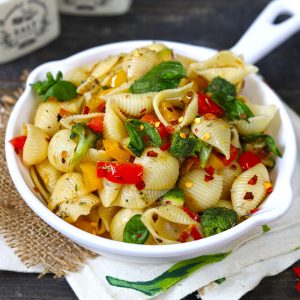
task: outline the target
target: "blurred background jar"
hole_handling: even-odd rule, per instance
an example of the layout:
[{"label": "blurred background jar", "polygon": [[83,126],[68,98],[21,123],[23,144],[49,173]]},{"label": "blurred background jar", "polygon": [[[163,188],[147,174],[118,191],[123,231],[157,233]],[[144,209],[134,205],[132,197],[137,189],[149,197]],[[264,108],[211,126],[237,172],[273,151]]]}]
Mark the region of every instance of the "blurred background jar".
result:
[{"label": "blurred background jar", "polygon": [[6,63],[31,52],[47,44],[58,36],[60,32],[60,27],[57,3],[57,0],[0,0],[0,63]]},{"label": "blurred background jar", "polygon": [[126,13],[129,11],[132,1],[133,0],[59,0],[59,8],[61,12],[66,14],[81,15],[121,15]]}]

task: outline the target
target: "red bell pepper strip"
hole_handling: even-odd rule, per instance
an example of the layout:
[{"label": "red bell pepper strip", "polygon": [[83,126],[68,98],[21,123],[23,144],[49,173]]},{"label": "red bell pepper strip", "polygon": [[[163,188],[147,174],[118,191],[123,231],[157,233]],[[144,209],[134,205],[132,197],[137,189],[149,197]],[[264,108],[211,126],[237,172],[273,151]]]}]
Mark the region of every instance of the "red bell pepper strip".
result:
[{"label": "red bell pepper strip", "polygon": [[87,123],[87,126],[91,129],[96,133],[100,133],[103,132],[103,123],[104,117],[105,116],[101,115],[99,116],[98,116],[90,120],[91,121]]},{"label": "red bell pepper strip", "polygon": [[22,150],[23,152],[24,145],[26,141],[27,137],[28,136],[18,136],[14,138],[9,141],[12,145],[14,148],[15,152],[19,154]]},{"label": "red bell pepper strip", "polygon": [[230,145],[230,158],[227,160],[224,155],[218,152],[216,152],[216,154],[218,157],[226,167],[227,166],[229,165],[237,158],[238,154],[238,149],[232,145]]},{"label": "red bell pepper strip", "polygon": [[143,167],[138,164],[126,162],[98,162],[97,167],[97,177],[101,178],[105,178],[109,181],[116,183],[125,184],[137,184],[142,182],[143,172]]},{"label": "red bell pepper strip", "polygon": [[188,208],[186,207],[181,208],[194,220],[198,222],[200,221],[200,217],[197,213],[192,211]]},{"label": "red bell pepper strip", "polygon": [[190,235],[194,240],[199,240],[203,238],[202,236],[195,226],[194,226],[191,228]]},{"label": "red bell pepper strip", "polygon": [[250,151],[246,151],[239,157],[238,161],[240,165],[244,171],[249,169],[258,164],[262,162],[261,161],[259,157],[257,155]]},{"label": "red bell pepper strip", "polygon": [[217,117],[221,117],[224,116],[224,112],[225,113],[222,107],[221,107],[217,104],[207,95],[200,92],[198,92],[198,112],[200,115],[204,115],[210,113],[211,113],[217,116]]}]

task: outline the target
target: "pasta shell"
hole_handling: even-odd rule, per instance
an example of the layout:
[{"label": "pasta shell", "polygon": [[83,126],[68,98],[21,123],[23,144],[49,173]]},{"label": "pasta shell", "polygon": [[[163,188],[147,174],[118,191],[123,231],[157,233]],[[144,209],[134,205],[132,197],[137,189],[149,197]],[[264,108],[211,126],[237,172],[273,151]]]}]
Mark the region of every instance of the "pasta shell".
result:
[{"label": "pasta shell", "polygon": [[141,77],[151,70],[154,66],[160,63],[160,60],[158,56],[155,52],[145,48],[139,48],[141,49],[136,49],[134,50],[126,56],[123,62],[123,70],[127,73],[127,77],[129,80],[134,79],[140,78]]},{"label": "pasta shell", "polygon": [[193,83],[190,83],[182,87],[175,89],[164,90],[156,94],[153,100],[153,107],[156,114],[159,120],[166,126],[173,125],[166,120],[161,112],[160,107],[161,103],[166,101],[171,103],[177,105],[182,102],[183,97],[185,97],[189,92],[191,95],[191,99],[185,111],[181,121],[178,125],[174,126],[177,130],[192,123],[197,115],[198,111],[198,97],[193,88]]},{"label": "pasta shell", "polygon": [[[248,214],[250,210],[254,209],[263,201],[267,194],[264,184],[265,182],[269,182],[269,175],[267,170],[265,166],[261,163],[260,163],[244,172],[236,178],[232,185],[231,194],[232,203],[235,210],[239,216],[243,216]],[[248,183],[254,176],[257,176],[256,184],[252,185]],[[246,197],[246,193],[252,193],[253,199],[243,199]]]},{"label": "pasta shell", "polygon": [[127,93],[119,93],[121,94],[117,94],[110,96],[103,96],[102,98],[107,101],[113,101],[118,107],[121,111],[123,113],[128,116],[135,117],[140,117],[145,114],[147,114],[153,111],[153,99],[156,94],[156,93],[135,94]]},{"label": "pasta shell", "polygon": [[81,114],[68,116],[61,119],[60,121],[63,126],[68,129],[71,129],[73,125],[74,125],[77,123],[86,123],[88,122],[92,119],[96,117],[102,116],[105,114],[101,113],[92,113],[88,114]]},{"label": "pasta shell", "polygon": [[39,176],[38,175],[36,170],[34,166],[30,166],[32,167],[29,167],[29,173],[32,180],[34,184],[34,187],[32,191],[33,192],[37,193],[38,192],[42,197],[42,199],[41,199],[44,204],[47,204],[43,201],[44,199],[47,203],[48,202],[50,197],[49,193],[46,189],[44,185],[43,185]]},{"label": "pasta shell", "polygon": [[[143,213],[141,219],[153,237],[158,243],[163,244],[171,244],[178,243],[177,240],[178,239],[180,230],[179,229],[178,224],[189,225],[197,225],[199,224],[195,221],[186,213],[180,208],[176,206],[170,205],[166,205],[155,208],[149,209]],[[154,216],[158,216],[156,223]],[[160,219],[164,219],[162,223]],[[174,239],[168,239],[172,237]],[[174,224],[176,226],[171,226]],[[173,231],[173,234],[170,233]]]},{"label": "pasta shell", "polygon": [[56,214],[61,217],[65,220],[70,223],[72,223],[76,222],[79,217],[83,215],[88,215],[93,207],[98,204],[100,203],[100,199],[96,196],[93,194],[88,194],[71,199],[64,202],[59,205],[59,208]]},{"label": "pasta shell", "polygon": [[34,117],[34,125],[44,130],[50,137],[54,135],[60,128],[60,124],[58,120],[58,116],[61,108],[61,106],[58,102],[50,100],[47,101],[40,104],[39,105]]},{"label": "pasta shell", "polygon": [[236,128],[232,125],[230,125],[231,135],[231,145],[232,145],[237,148],[241,148],[241,146],[239,138],[239,134]]},{"label": "pasta shell", "polygon": [[221,197],[223,199],[230,199],[231,188],[234,181],[242,172],[242,170],[238,162],[233,162],[230,166],[226,167],[220,171],[223,176],[223,185]]},{"label": "pasta shell", "polygon": [[105,150],[100,150],[93,148],[89,148],[91,149],[88,149],[85,155],[84,160],[85,161],[90,162],[95,164],[99,161],[110,161],[113,159],[109,156],[108,156]]},{"label": "pasta shell", "polygon": [[257,72],[258,70],[256,66],[246,64],[243,59],[235,55],[229,51],[220,51],[209,59],[201,62],[191,64],[187,74],[195,73],[201,76],[210,82],[217,77],[221,77],[225,79],[233,84],[237,84],[244,80],[244,79],[248,74]]},{"label": "pasta shell", "polygon": [[133,216],[138,214],[142,215],[142,211],[140,210],[125,209],[121,209],[113,218],[110,225],[110,234],[112,239],[118,241],[123,241],[123,237],[124,229],[127,223]]},{"label": "pasta shell", "polygon": [[48,191],[52,193],[57,182],[60,177],[61,177],[62,173],[51,165],[48,160],[47,158],[46,160],[41,163],[40,163],[35,166],[38,173],[41,179],[46,187]]},{"label": "pasta shell", "polygon": [[82,174],[81,174],[77,172],[72,172],[74,173],[67,173],[61,176],[58,180],[55,186],[48,205],[48,208],[53,211],[57,206],[66,201],[69,200],[82,196],[86,194],[86,191]]},{"label": "pasta shell", "polygon": [[248,104],[249,107],[255,115],[255,116],[250,118],[247,120],[235,120],[230,123],[234,124],[238,132],[243,135],[247,135],[261,133],[265,130],[273,118],[275,114],[277,109],[275,105],[250,105]]},{"label": "pasta shell", "polygon": [[127,208],[136,209],[142,209],[147,207],[151,205],[160,197],[168,191],[168,189],[158,190],[151,189],[151,190],[147,189],[139,190],[133,185],[124,185],[121,191],[118,195],[116,199],[111,205],[114,206],[119,206]]},{"label": "pasta shell", "polygon": [[47,157],[48,152],[49,138],[48,134],[38,127],[30,124],[24,124],[24,129],[27,137],[24,145],[23,152],[23,162],[26,167],[33,165],[40,163],[46,159]]},{"label": "pasta shell", "polygon": [[123,121],[124,117],[124,115],[122,119],[122,115],[118,109],[118,108],[115,103],[111,102],[108,102],[106,106],[106,111],[104,116],[103,127],[103,134],[105,139],[110,139],[118,141],[120,141],[126,137],[128,136]]},{"label": "pasta shell", "polygon": [[[146,189],[160,190],[161,189],[168,189],[172,188],[175,184],[177,180],[179,173],[179,165],[178,160],[171,155],[168,151],[163,151],[158,148],[150,147],[145,149],[141,156],[135,158],[134,162],[143,166],[144,173],[143,176],[143,180],[145,183]],[[157,153],[157,157],[152,157],[147,155],[148,151],[153,151]]]},{"label": "pasta shell", "polygon": [[234,210],[233,209],[233,207],[231,201],[225,200],[219,200],[217,204],[216,203],[216,207],[224,207],[230,209]]},{"label": "pasta shell", "polygon": [[106,207],[110,206],[112,203],[116,198],[117,197],[122,186],[122,185],[117,183],[111,182],[104,178],[103,177],[102,185],[103,183],[103,188],[98,190],[98,193],[101,200],[103,206]]},{"label": "pasta shell", "polygon": [[99,63],[94,69],[88,78],[77,88],[77,93],[82,94],[92,89],[94,85],[98,85],[98,80],[109,72],[119,60],[121,56],[111,56],[104,60]]},{"label": "pasta shell", "polygon": [[165,45],[161,43],[153,43],[149,45],[143,48],[145,48],[155,52],[160,52],[162,50],[167,49],[166,45]]},{"label": "pasta shell", "polygon": [[62,172],[68,172],[70,165],[72,159],[77,146],[76,142],[70,138],[71,131],[68,129],[63,129],[65,130],[61,130],[54,135],[51,140],[49,145],[48,154],[48,158],[51,165],[55,168]]},{"label": "pasta shell", "polygon": [[218,149],[221,153],[225,155],[226,159],[229,159],[230,154],[231,131],[229,125],[225,121],[221,119],[207,120],[203,117],[200,118],[200,123],[193,123],[191,127],[192,131],[196,136],[202,140]]},{"label": "pasta shell", "polygon": [[84,99],[83,97],[78,97],[69,101],[67,101],[61,102],[61,108],[62,108],[68,112],[72,114],[78,114],[80,110],[83,103]]},{"label": "pasta shell", "polygon": [[104,224],[105,230],[108,232],[110,232],[110,225],[113,218],[120,209],[119,207],[105,207],[99,206],[98,210],[98,214],[101,220],[102,224]]},{"label": "pasta shell", "polygon": [[215,174],[212,180],[205,181],[205,175],[207,175],[205,171],[201,169],[196,169],[181,177],[179,181],[178,185],[184,192],[186,199],[186,203],[187,207],[194,211],[202,211],[208,208],[216,206],[217,203],[220,198],[222,191],[223,179],[222,175]]},{"label": "pasta shell", "polygon": [[[108,97],[118,94],[123,93],[127,93],[131,85],[133,84],[134,80],[130,80],[130,81],[124,83],[118,87],[116,88],[111,89],[107,94],[104,95],[107,97]],[[101,99],[103,97],[102,95]]]}]

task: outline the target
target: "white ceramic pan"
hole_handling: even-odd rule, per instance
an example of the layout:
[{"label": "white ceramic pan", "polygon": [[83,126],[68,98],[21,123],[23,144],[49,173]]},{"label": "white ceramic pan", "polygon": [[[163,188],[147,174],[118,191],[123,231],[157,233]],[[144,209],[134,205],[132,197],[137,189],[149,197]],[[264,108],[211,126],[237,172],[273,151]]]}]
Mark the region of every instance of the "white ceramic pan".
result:
[{"label": "white ceramic pan", "polygon": [[[288,115],[281,100],[263,81],[258,75],[252,75],[247,78],[244,93],[255,102],[265,104],[275,104],[278,108],[278,113],[270,126],[270,132],[275,136],[279,146],[284,155],[282,159],[278,159],[276,167],[272,172],[271,177],[274,183],[274,191],[263,204],[261,209],[250,218],[231,229],[214,236],[197,241],[183,244],[154,246],[123,243],[95,236],[74,227],[58,217],[44,206],[33,190],[33,185],[27,170],[20,161],[8,141],[20,133],[22,123],[31,121],[33,113],[37,107],[38,101],[35,97],[29,84],[45,78],[45,74],[49,71],[55,73],[60,69],[64,74],[78,66],[94,62],[111,54],[128,51],[151,43],[153,41],[131,41],[111,44],[97,47],[80,53],[61,61],[56,61],[44,64],[34,70],[29,76],[25,92],[20,98],[13,111],[8,124],[6,136],[6,154],[9,170],[16,187],[23,198],[36,214],[51,226],[77,243],[95,252],[115,259],[145,263],[177,261],[194,257],[204,254],[230,250],[237,244],[243,242],[253,235],[259,226],[278,218],[286,212],[292,201],[292,192],[290,182],[296,157],[296,144],[294,132]],[[241,39],[232,49],[236,54],[243,54],[247,62],[254,63],[288,38],[300,28],[300,0],[275,0],[269,4]],[[217,51],[208,48],[172,42],[161,41],[177,53],[199,60],[206,59]],[[272,24],[274,20],[280,13],[287,13],[291,15],[289,19],[277,25]]]}]

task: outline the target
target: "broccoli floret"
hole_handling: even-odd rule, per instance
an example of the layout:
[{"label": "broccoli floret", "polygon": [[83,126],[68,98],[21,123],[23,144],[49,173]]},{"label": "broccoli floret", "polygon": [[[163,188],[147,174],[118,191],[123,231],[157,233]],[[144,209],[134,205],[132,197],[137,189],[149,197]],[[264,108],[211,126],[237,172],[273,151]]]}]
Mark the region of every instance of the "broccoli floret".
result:
[{"label": "broccoli floret", "polygon": [[85,123],[78,123],[72,126],[70,138],[72,139],[78,136],[79,138],[78,144],[73,157],[70,164],[70,169],[73,169],[83,158],[88,149],[94,146],[95,143],[98,138],[98,135],[93,132]]},{"label": "broccoli floret", "polygon": [[209,208],[204,211],[201,217],[201,224],[203,228],[203,231],[206,237],[208,237],[217,234],[233,227],[237,224],[238,220],[238,218],[237,214],[234,210],[223,207],[215,207],[213,208]]}]

